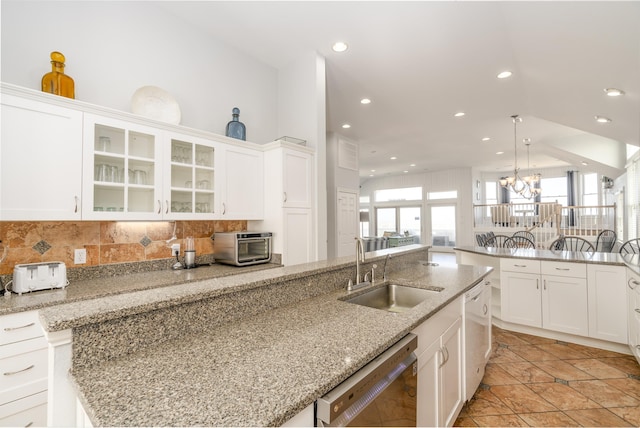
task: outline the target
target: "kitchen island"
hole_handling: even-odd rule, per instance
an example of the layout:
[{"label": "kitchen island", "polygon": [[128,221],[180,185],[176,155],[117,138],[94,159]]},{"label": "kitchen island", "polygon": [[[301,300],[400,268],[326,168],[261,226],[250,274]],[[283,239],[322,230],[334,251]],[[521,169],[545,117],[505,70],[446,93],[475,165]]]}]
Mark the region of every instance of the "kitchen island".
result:
[{"label": "kitchen island", "polygon": [[54,363],[63,368],[66,360],[71,374],[53,380],[51,396],[63,399],[66,380],[94,425],[127,426],[173,425],[246,426],[277,426],[286,422],[408,333],[434,315],[480,281],[490,272],[491,268],[456,265],[434,266],[426,262],[428,247],[414,246],[367,253],[366,270],[377,262],[379,278],[387,254],[391,254],[387,269],[390,281],[425,288],[442,287],[440,291],[405,313],[393,313],[345,302],[347,281],[355,274],[355,264],[350,257],[196,282],[183,286],[171,286],[85,302],[76,302],[41,310],[41,319],[53,348]]}]

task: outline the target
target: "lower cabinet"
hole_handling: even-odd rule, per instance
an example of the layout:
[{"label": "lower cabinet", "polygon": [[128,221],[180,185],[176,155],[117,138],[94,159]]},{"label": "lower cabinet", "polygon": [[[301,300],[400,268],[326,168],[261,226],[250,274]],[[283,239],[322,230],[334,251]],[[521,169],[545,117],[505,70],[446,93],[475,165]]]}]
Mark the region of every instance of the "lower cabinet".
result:
[{"label": "lower cabinet", "polygon": [[0,369],[0,426],[47,426],[47,392],[48,366],[47,362],[48,350],[48,345],[38,319],[37,311],[29,311],[0,317]]},{"label": "lower cabinet", "polygon": [[621,309],[627,305],[626,267],[622,266],[613,266],[592,264],[587,266],[588,295],[589,311],[589,336],[595,338],[623,344],[627,344],[627,314]]},{"label": "lower cabinet", "polygon": [[463,405],[463,379],[462,374],[463,366],[462,341],[462,296],[415,329],[413,333],[418,335],[418,385],[417,426],[452,426],[456,419]]},{"label": "lower cabinet", "polygon": [[640,274],[635,274],[628,269],[627,274],[628,318],[628,341],[629,347],[638,362],[640,363]]},{"label": "lower cabinet", "polygon": [[587,284],[585,264],[557,262],[522,261],[511,259],[502,259],[501,264],[502,310],[503,319],[509,322],[583,336],[589,336],[589,321]]}]

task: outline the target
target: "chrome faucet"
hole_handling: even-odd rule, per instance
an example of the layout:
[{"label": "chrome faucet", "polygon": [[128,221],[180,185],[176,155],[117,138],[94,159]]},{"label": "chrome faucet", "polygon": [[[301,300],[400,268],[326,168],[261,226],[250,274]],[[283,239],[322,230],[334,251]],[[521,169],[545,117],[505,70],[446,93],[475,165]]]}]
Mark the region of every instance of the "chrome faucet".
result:
[{"label": "chrome faucet", "polygon": [[350,278],[347,287],[347,291],[350,292],[362,287],[367,284],[362,282],[362,279],[360,273],[360,263],[365,261],[365,257],[364,252],[362,239],[356,236],[356,281],[355,286]]},{"label": "chrome faucet", "polygon": [[362,283],[362,279],[360,273],[360,262],[365,263],[365,256],[362,239],[358,237],[355,238],[356,242],[356,284]]},{"label": "chrome faucet", "polygon": [[383,281],[387,281],[387,263],[391,257],[390,253],[389,255],[388,253],[385,259],[383,270]]}]

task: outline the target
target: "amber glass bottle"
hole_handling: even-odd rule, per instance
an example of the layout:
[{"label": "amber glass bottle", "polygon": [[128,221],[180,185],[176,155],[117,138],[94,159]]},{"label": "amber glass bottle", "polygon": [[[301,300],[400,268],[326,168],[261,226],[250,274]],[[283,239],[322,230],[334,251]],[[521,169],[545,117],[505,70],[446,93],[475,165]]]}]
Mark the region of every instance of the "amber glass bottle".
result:
[{"label": "amber glass bottle", "polygon": [[62,53],[54,51],[50,55],[52,67],[52,71],[44,75],[42,79],[42,91],[70,98],[75,98],[74,86],[74,82],[72,78],[64,74],[65,58]]}]

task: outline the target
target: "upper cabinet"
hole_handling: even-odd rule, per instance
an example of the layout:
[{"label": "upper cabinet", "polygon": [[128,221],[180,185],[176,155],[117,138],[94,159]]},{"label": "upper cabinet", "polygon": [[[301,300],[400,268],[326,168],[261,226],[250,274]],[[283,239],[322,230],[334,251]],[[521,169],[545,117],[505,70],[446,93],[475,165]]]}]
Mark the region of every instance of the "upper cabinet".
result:
[{"label": "upper cabinet", "polygon": [[[217,219],[240,220],[261,220],[264,216],[264,171],[262,146],[217,135],[158,122],[25,89],[2,84],[2,139],[0,147],[0,220],[210,220]],[[302,192],[294,189],[295,197]]]},{"label": "upper cabinet", "polygon": [[282,150],[283,173],[282,177],[283,207],[290,208],[311,208],[313,191],[312,187],[313,179],[313,166],[312,162],[313,156],[307,153],[286,149]]},{"label": "upper cabinet", "polygon": [[83,148],[84,166],[83,189],[83,219],[96,220],[138,220],[161,219],[163,212],[162,193],[162,163],[161,133],[153,128],[140,125],[135,125],[119,120],[86,113],[84,117],[84,144]]},{"label": "upper cabinet", "polygon": [[35,100],[3,93],[1,100],[0,181],[0,220],[81,220],[82,164],[82,112]]}]

